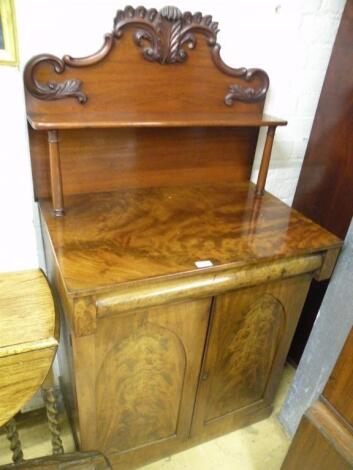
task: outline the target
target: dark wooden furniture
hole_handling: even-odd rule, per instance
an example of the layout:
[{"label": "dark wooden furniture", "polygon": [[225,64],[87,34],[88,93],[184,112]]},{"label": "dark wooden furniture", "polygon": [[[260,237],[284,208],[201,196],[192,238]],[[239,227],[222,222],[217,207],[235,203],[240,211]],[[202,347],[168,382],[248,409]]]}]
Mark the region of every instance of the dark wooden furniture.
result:
[{"label": "dark wooden furniture", "polygon": [[298,469],[309,470],[316,468],[323,470],[347,470],[353,468],[353,341],[353,329],[352,329],[343,349],[320,398],[306,413],[302,419],[281,470],[294,470]]},{"label": "dark wooden furniture", "polygon": [[[353,0],[348,0],[344,10],[324,82],[303,165],[293,203],[293,207],[339,237],[344,239],[353,215],[353,59]],[[318,283],[313,280],[290,351],[290,357],[295,363],[299,362],[319,309],[327,287],[327,282]],[[336,81],[339,76],[339,85]]]},{"label": "dark wooden furniture", "polygon": [[[115,468],[133,468],[268,416],[294,330],[312,277],[323,279],[329,277],[341,245],[341,241],[264,191],[275,128],[287,122],[263,115],[263,103],[269,83],[267,73],[258,69],[232,69],[222,62],[216,38],[218,27],[211,17],[181,12],[173,6],[159,11],[128,7],[116,14],[113,31],[97,54],[81,59],[43,55],[33,58],[24,70],[35,193],[39,201],[48,272],[63,309],[63,329],[61,353],[63,384],[78,444],[83,450],[98,449],[105,453]],[[257,185],[248,182],[260,125],[269,127]]]}]

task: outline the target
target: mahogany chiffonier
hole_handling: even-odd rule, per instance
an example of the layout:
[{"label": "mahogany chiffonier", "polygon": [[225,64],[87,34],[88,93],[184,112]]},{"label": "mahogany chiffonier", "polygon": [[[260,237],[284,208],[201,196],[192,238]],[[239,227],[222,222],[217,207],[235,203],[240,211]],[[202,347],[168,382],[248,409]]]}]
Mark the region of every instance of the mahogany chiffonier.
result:
[{"label": "mahogany chiffonier", "polygon": [[[218,25],[210,16],[180,12],[179,8],[148,9],[127,7],[116,14],[112,33],[106,35],[101,50],[83,59],[42,54],[29,61],[24,72],[34,186],[39,203],[48,274],[61,306],[63,321],[60,355],[63,388],[78,445],[83,450],[98,450],[107,455],[115,469],[133,468],[264,418],[268,416],[288,350],[312,278],[329,278],[342,242],[264,190],[275,129],[287,122],[262,114],[270,79],[261,69],[231,68],[222,61],[217,37]],[[268,128],[257,185],[249,181],[260,126]]]}]

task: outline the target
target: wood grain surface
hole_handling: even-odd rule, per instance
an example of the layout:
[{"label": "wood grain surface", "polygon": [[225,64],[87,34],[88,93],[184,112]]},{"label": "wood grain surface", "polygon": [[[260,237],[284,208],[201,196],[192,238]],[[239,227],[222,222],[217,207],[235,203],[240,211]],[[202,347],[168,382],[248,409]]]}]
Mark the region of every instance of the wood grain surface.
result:
[{"label": "wood grain surface", "polygon": [[353,468],[353,408],[352,404],[353,398],[353,329],[351,329],[336,363],[325,386],[323,393],[319,398],[305,413],[297,430],[283,464],[282,470],[293,470],[299,468],[306,470],[317,468],[324,470],[344,470]]},{"label": "wood grain surface", "polygon": [[193,436],[201,435],[216,436],[236,428],[246,416],[259,409],[265,409],[271,405],[288,350],[312,276],[307,274],[290,279],[263,284],[257,287],[247,288],[217,296],[214,302],[207,346],[201,373],[192,431]]},{"label": "wood grain surface", "polygon": [[[96,54],[80,59],[65,56],[62,60],[45,53],[31,60],[24,72],[28,118],[31,125],[42,132],[30,133],[33,174],[36,197],[47,197],[50,193],[50,174],[45,130],[59,130],[63,189],[57,177],[53,182],[54,207],[61,209],[61,201],[57,204],[58,195],[116,190],[121,187],[141,187],[169,185],[171,181],[183,185],[191,182],[242,181],[249,180],[258,133],[256,127],[286,125],[286,121],[262,114],[269,81],[266,73],[260,69],[232,68],[224,64],[220,56],[220,47],[216,42],[218,27],[209,15],[181,18],[196,49],[187,53],[184,45],[174,28],[172,44],[168,27],[180,28],[180,22],[166,19],[156,13],[161,25],[148,25],[145,34],[156,34],[166,47],[171,47],[171,57],[163,59],[158,51],[153,57],[143,48],[137,47],[133,32],[124,30],[140,26],[149,20],[143,9],[128,8],[120,30],[106,36],[103,46]],[[136,25],[130,25],[130,21],[137,21]]]},{"label": "wood grain surface", "polygon": [[4,424],[18,412],[32,397],[39,389],[49,371],[57,349],[57,342],[53,340],[49,346],[48,344],[45,348],[24,352],[18,352],[15,354],[0,358],[0,425]]},{"label": "wood grain surface", "polygon": [[353,328],[352,328],[333,370],[323,392],[325,398],[349,424],[353,428]]},{"label": "wood grain surface", "polygon": [[[59,132],[59,140],[64,196],[82,193],[113,191],[122,188],[154,187],[224,181],[240,182],[249,181],[258,133],[257,128],[230,128],[218,127],[214,128],[122,129],[98,129],[67,130]],[[31,153],[35,191],[38,198],[51,196],[47,133],[30,130]]]},{"label": "wood grain surface", "polygon": [[17,413],[39,388],[46,376],[51,366],[57,347],[58,328],[52,294],[49,286],[41,270],[26,271],[0,274],[0,425],[4,424]]},{"label": "wood grain surface", "polygon": [[139,128],[144,127],[151,128],[155,127],[159,128],[168,127],[166,128],[180,127],[184,128],[193,127],[248,127],[283,126],[287,124],[286,120],[263,114],[248,113],[216,114],[209,112],[200,113],[194,112],[180,114],[169,112],[158,113],[154,112],[139,114],[128,112],[123,113],[119,112],[93,113],[84,111],[76,114],[74,113],[51,114],[29,113],[28,120],[32,128],[36,130],[86,129],[109,128]]},{"label": "wood grain surface", "polygon": [[64,218],[58,219],[53,217],[49,200],[41,202],[44,229],[49,231],[59,268],[67,289],[71,295],[80,295],[109,290],[123,283],[162,276],[201,272],[194,263],[201,260],[210,260],[215,270],[229,266],[239,267],[281,258],[286,258],[322,251],[341,246],[340,240],[310,221],[269,194],[265,194],[258,203],[254,187],[251,183],[237,185],[227,184],[123,190],[115,192],[72,196],[67,199],[67,212]]},{"label": "wood grain surface", "polygon": [[[95,334],[78,337],[71,331],[72,349],[66,345],[74,363],[73,389],[77,395],[70,412],[77,414],[76,429],[81,448],[90,449],[94,445],[107,455],[115,468],[128,469],[173,453],[264,418],[270,414],[273,397],[278,385],[288,348],[312,275],[309,273],[228,293],[213,300],[213,320],[208,322],[212,299],[174,303],[157,307],[148,307],[98,318]],[[210,361],[215,367],[200,369],[207,329],[209,337],[207,342],[205,364]],[[235,345],[237,359],[226,359],[230,346]],[[213,409],[216,416],[207,417],[208,409]],[[210,374],[204,379],[205,371]],[[212,383],[211,392],[207,386]],[[194,432],[190,438],[191,426]]]},{"label": "wood grain surface", "polygon": [[[84,112],[100,114],[103,122],[105,113],[117,110],[121,113],[135,114],[141,118],[144,113],[183,114],[186,121],[189,113],[206,113],[213,112],[231,115],[244,113],[262,114],[264,100],[249,102],[236,101],[236,105],[228,106],[223,102],[230,86],[237,84],[247,88],[250,84],[240,77],[232,77],[219,70],[213,61],[206,38],[200,37],[197,44],[197,48],[184,63],[175,63],[164,65],[146,60],[134,42],[132,34],[124,34],[119,41],[114,44],[109,54],[102,62],[86,67],[74,67],[67,65],[59,78],[49,63],[40,64],[36,73],[36,79],[43,84],[50,81],[63,82],[69,79],[82,80],[82,90],[89,99],[83,104],[74,99],[67,99],[52,101],[38,99],[26,91],[27,110],[29,114],[36,113],[50,115],[66,114],[74,117]],[[258,76],[254,76],[250,86],[258,87],[262,83]]]},{"label": "wood grain surface", "polygon": [[130,310],[137,310],[148,307],[166,304],[170,302],[195,299],[222,294],[229,291],[234,291],[247,287],[260,285],[264,283],[292,277],[305,273],[314,273],[322,269],[323,258],[322,254],[314,254],[303,257],[273,261],[269,263],[242,268],[234,267],[230,269],[215,271],[202,271],[192,275],[176,278],[159,278],[151,282],[137,282],[130,285],[124,284],[116,288],[111,292],[96,295],[97,318],[124,313]]},{"label": "wood grain surface", "polygon": [[[209,398],[205,418],[205,424],[224,415],[260,400],[263,396],[264,392],[279,343],[282,339],[286,320],[286,312],[280,301],[272,295],[268,293],[257,295],[254,290],[253,294],[246,297],[245,305],[241,301],[246,294],[245,291],[237,294],[232,293],[217,297],[215,305],[213,331],[203,372],[203,380],[209,380]],[[217,349],[222,345],[221,350]]]},{"label": "wood grain surface", "polygon": [[335,422],[332,421],[333,415],[325,417],[325,424],[321,418],[319,422],[313,421],[306,416],[303,417],[292,443],[289,451],[281,467],[281,470],[308,470],[318,469],[323,470],[351,470],[353,467],[353,460],[349,461],[340,453],[341,447],[346,445],[347,441],[347,435],[341,435],[336,441],[336,445],[332,445],[332,441],[326,438],[325,434],[319,431],[321,425],[327,424],[327,418],[331,419],[331,426]]},{"label": "wood grain surface", "polygon": [[53,301],[48,283],[40,269],[27,271],[6,273],[0,273],[0,349],[10,346],[14,346],[19,344],[41,340],[54,336],[55,326],[55,314]]},{"label": "wood grain surface", "polygon": [[[353,48],[350,47],[353,41],[353,1],[347,0],[327,70],[303,164],[292,206],[341,238],[345,237],[347,231],[353,215],[353,102],[352,98],[353,80]],[[337,77],[341,78],[337,87]]]},{"label": "wood grain surface", "polygon": [[[147,309],[139,312],[131,312],[127,315],[101,319],[95,335],[81,338],[73,338],[73,351],[77,377],[80,382],[78,390],[82,445],[86,450],[95,446],[109,456],[118,454],[131,452],[142,455],[159,449],[160,453],[186,439],[190,430],[194,401],[208,323],[211,298],[197,301]],[[86,419],[89,426],[89,431],[83,425]],[[87,361],[81,361],[84,353]],[[83,395],[79,393],[84,384]]]}]

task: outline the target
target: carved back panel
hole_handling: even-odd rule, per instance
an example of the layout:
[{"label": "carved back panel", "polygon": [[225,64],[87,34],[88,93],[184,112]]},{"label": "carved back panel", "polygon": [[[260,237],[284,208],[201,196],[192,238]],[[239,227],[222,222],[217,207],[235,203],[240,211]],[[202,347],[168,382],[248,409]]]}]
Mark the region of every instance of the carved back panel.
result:
[{"label": "carved back panel", "polygon": [[[201,14],[181,13],[176,7],[167,7],[158,12],[154,9],[128,7],[118,11],[114,21],[113,32],[106,35],[103,47],[95,54],[78,60],[67,55],[60,59],[51,55],[44,54],[34,57],[27,65],[24,74],[28,115],[39,122],[44,115],[46,121],[64,120],[69,126],[81,121],[106,122],[107,116],[132,122],[146,120],[146,116],[152,116],[155,121],[164,121],[174,116],[186,121],[190,114],[207,115],[215,122],[220,114],[262,114],[264,101],[269,84],[268,75],[260,69],[230,68],[222,61],[217,37],[218,25],[212,18]],[[77,192],[106,191],[112,187],[109,171],[112,156],[111,147],[118,130],[104,134],[101,130],[91,129],[92,140],[100,139],[99,160],[92,168],[92,175],[101,174],[101,182],[96,188],[92,181],[76,190],[76,175],[64,174],[65,193]],[[234,157],[231,173],[241,180],[248,179],[258,133],[252,129],[236,129],[226,134],[227,158]],[[47,154],[45,133],[38,137],[31,136],[31,152],[37,197],[47,196],[49,189],[45,180],[49,179],[46,164]],[[60,139],[68,142],[66,146],[70,155],[74,152],[76,165],[86,165],[86,156],[75,145],[73,135],[62,132]],[[119,136],[123,149],[130,149],[136,147],[136,132]],[[188,179],[184,178],[186,167],[182,165],[177,171],[176,178],[183,185]],[[175,144],[175,136],[172,131],[170,141],[164,138],[165,153]],[[190,147],[190,142],[187,138],[184,145],[179,145],[181,153]],[[191,156],[192,162],[202,157],[205,149],[201,146],[197,157]],[[82,142],[89,137],[82,130],[77,132]],[[140,147],[145,147],[145,136],[138,134]],[[135,159],[149,159],[145,152],[139,152]],[[135,184],[145,178],[136,170]],[[153,184],[148,175],[144,185]],[[213,164],[209,164],[209,172],[211,176]],[[216,162],[220,155],[214,154],[213,158]],[[118,176],[114,181],[119,188]],[[244,160],[248,169],[244,173]],[[211,134],[207,129],[203,133]],[[220,132],[224,140],[225,133]]]}]

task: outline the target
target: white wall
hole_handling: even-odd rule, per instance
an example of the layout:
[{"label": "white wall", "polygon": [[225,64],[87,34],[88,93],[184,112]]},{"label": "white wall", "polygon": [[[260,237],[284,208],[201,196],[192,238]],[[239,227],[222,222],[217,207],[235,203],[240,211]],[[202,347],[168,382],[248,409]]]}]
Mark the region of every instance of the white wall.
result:
[{"label": "white wall", "polygon": [[32,205],[33,195],[27,137],[27,132],[22,80],[21,75],[16,68],[0,66],[0,271],[7,271],[25,269],[34,267],[38,265],[36,250],[35,233],[32,222]]},{"label": "white wall", "polygon": [[[267,188],[287,203],[291,203],[310,131],[325,72],[345,0],[243,0],[227,1],[175,0],[175,4],[183,10],[200,11],[211,14],[220,24],[219,42],[223,45],[222,54],[225,61],[233,66],[262,67],[269,73],[271,85],[266,104],[266,112],[289,120],[289,127],[278,130],[274,146],[273,156]],[[32,193],[25,123],[21,73],[17,70],[0,67],[0,122],[1,126],[0,153],[0,199],[2,203],[0,241],[0,271],[25,268],[37,265],[34,229],[32,223]],[[32,55],[44,52],[50,52],[60,56],[66,53],[75,56],[87,55],[97,50],[102,42],[103,33],[111,31],[113,17],[117,8],[124,7],[126,3],[118,0],[16,0],[20,46],[21,68]],[[161,8],[166,2],[158,0],[142,2],[147,7]],[[258,158],[254,166],[254,178],[258,165]]]}]

